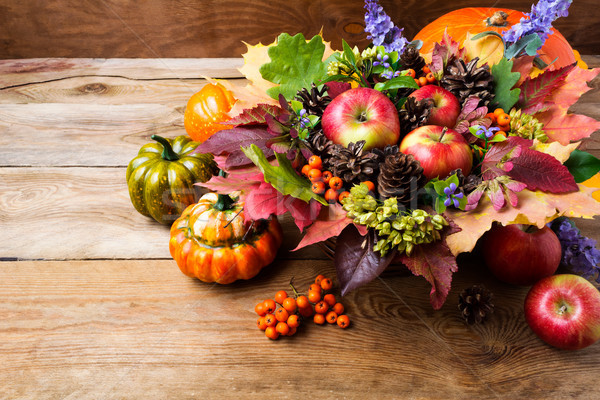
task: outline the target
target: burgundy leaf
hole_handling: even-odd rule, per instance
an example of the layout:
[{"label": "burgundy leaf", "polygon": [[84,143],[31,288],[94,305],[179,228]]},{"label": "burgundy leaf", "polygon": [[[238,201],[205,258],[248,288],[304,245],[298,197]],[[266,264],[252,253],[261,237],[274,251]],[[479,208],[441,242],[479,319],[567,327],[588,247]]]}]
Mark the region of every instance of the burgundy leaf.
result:
[{"label": "burgundy leaf", "polygon": [[569,171],[567,167],[551,155],[527,148],[523,147],[519,156],[512,159],[513,168],[506,174],[515,180],[526,184],[529,190],[539,190],[552,193],[562,193],[578,191],[579,189],[572,174]]},{"label": "burgundy leaf", "polygon": [[225,153],[231,153],[240,149],[241,145],[247,146],[251,143],[254,143],[261,147],[258,143],[262,143],[265,149],[266,140],[274,138],[263,124],[258,126],[251,126],[228,129],[219,131],[214,134],[196,148],[195,152],[207,153],[211,153],[215,155],[219,155]]},{"label": "burgundy leaf", "polygon": [[452,274],[457,271],[458,267],[454,256],[444,242],[438,241],[428,244],[423,244],[415,247],[411,256],[407,256],[404,252],[400,257],[401,262],[415,275],[424,277],[432,286],[430,293],[430,301],[434,309],[440,309],[444,303],[450,290],[452,278]]},{"label": "burgundy leaf", "polygon": [[534,78],[529,77],[521,84],[520,89],[519,103],[520,107],[525,109],[544,102],[544,99],[556,88],[563,82],[569,73],[576,65],[575,63],[556,70],[546,71]]},{"label": "burgundy leaf", "polygon": [[307,203],[303,200],[295,198],[287,194],[284,204],[286,208],[294,219],[295,223],[301,232],[308,226],[312,224],[318,216],[321,209],[321,204],[313,199]]},{"label": "burgundy leaf", "polygon": [[230,120],[226,121],[226,124],[231,125],[237,126],[246,125],[258,125],[266,123],[266,116],[270,115],[274,117],[278,117],[283,111],[280,107],[273,105],[261,103],[255,107],[250,109],[244,109],[242,113],[235,117]]},{"label": "burgundy leaf", "polygon": [[[243,166],[253,165],[252,161],[245,155],[241,149],[237,149],[229,154],[225,163],[225,169],[228,169]],[[254,144],[261,148],[266,157],[270,157],[274,155],[273,150],[268,148],[267,145],[268,139],[259,141],[255,141]]]},{"label": "burgundy leaf", "polygon": [[341,286],[341,292],[342,296],[351,291],[370,282],[383,272],[396,256],[397,250],[390,251],[385,257],[381,257],[379,253],[372,250],[375,242],[375,234],[371,229],[366,236],[362,236],[353,225],[349,225],[342,232],[337,239],[334,261],[336,268],[338,280]]},{"label": "burgundy leaf", "polygon": [[328,87],[327,93],[328,95],[332,100],[339,95],[344,92],[350,89],[351,88],[351,84],[347,82],[339,82],[331,81],[333,82],[329,82],[325,85]]},{"label": "burgundy leaf", "polygon": [[532,146],[533,142],[529,140],[518,137],[510,137],[505,141],[494,144],[487,152],[481,165],[482,177],[485,180],[489,180],[499,176],[505,175],[512,167],[512,160],[514,157],[518,157],[521,152],[522,148],[526,148]]}]

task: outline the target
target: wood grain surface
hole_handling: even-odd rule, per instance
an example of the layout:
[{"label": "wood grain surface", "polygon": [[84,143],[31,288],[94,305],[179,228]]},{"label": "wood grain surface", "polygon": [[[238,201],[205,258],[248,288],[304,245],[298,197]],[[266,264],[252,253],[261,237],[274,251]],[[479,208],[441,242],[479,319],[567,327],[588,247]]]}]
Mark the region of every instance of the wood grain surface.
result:
[{"label": "wood grain surface", "polygon": [[[277,260],[254,279],[225,286],[205,284],[183,275],[167,252],[168,229],[137,213],[130,204],[124,177],[127,163],[154,132],[169,137],[184,134],[182,112],[189,96],[204,85],[203,75],[237,78],[234,84],[245,85],[236,69],[241,63],[239,59],[219,60],[223,73],[211,74],[215,60],[167,60],[37,59],[0,61],[0,335],[0,399],[205,399],[312,398],[505,399],[600,398],[600,391],[593,382],[600,371],[600,344],[577,352],[563,352],[545,345],[527,328],[521,307],[528,288],[505,285],[492,278],[477,253],[461,256],[448,300],[441,310],[434,311],[429,303],[430,284],[394,266],[373,282],[343,298],[353,325],[347,330],[307,323],[294,338],[270,342],[256,327],[255,303],[289,287],[290,278],[302,292],[319,272],[335,276],[333,263],[314,245],[294,254],[288,251],[298,243],[299,233],[289,218],[283,218],[285,240]],[[495,312],[486,325],[465,326],[456,308],[458,293],[475,283],[487,286],[495,295]],[[585,95],[572,109],[599,118],[600,98],[597,89]],[[600,242],[599,218],[577,222],[584,233]],[[598,131],[588,143],[589,151],[600,157]],[[591,66],[600,66],[600,57],[585,57]]]},{"label": "wood grain surface", "polygon": [[[251,44],[270,43],[282,32],[293,34],[301,32],[307,37],[322,32],[326,40],[331,41],[335,48],[341,48],[342,38],[352,45],[366,45],[367,41],[364,31],[364,2],[360,0],[269,0],[240,1],[236,0],[207,0],[197,1],[163,0],[144,1],[128,0],[101,0],[97,1],[57,0],[47,2],[36,0],[0,0],[0,58],[67,57],[142,58],[236,57],[245,51],[244,41]],[[404,29],[404,35],[410,39],[424,26],[447,12],[464,7],[500,7],[529,12],[534,1],[521,0],[460,0],[444,2],[433,0],[407,0],[403,1],[381,0],[380,3],[395,24]],[[583,54],[598,54],[600,47],[600,32],[597,28],[600,16],[597,0],[577,0],[570,6],[569,17],[559,19],[554,26]]]}]

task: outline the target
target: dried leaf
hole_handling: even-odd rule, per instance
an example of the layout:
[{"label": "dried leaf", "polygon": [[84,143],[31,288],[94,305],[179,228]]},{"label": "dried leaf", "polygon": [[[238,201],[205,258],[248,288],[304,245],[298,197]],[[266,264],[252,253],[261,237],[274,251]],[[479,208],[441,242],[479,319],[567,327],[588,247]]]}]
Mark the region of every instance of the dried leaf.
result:
[{"label": "dried leaf", "polygon": [[534,138],[534,143],[532,149],[552,156],[560,162],[564,164],[565,161],[568,160],[571,154],[582,142],[577,142],[564,146],[558,142],[543,143]]},{"label": "dried leaf", "polygon": [[441,41],[434,44],[432,55],[431,71],[439,78],[443,73],[447,65],[454,59],[463,59],[465,56],[465,50],[460,47],[460,43],[456,42],[448,35],[447,31],[445,31]]},{"label": "dried leaf", "polygon": [[548,110],[544,112],[534,115],[540,122],[544,124],[544,133],[553,141],[557,141],[563,145],[567,145],[572,142],[581,140],[590,136],[594,132],[600,128],[600,121],[597,121],[593,118],[587,116],[575,114],[568,114],[567,109],[555,104]]}]

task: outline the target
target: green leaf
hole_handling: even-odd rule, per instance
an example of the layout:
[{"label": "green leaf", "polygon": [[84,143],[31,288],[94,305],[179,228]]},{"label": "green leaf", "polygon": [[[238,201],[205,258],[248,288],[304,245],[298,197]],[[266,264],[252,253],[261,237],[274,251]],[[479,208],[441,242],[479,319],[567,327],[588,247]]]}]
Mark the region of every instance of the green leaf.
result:
[{"label": "green leaf", "polygon": [[326,48],[320,35],[316,35],[308,43],[300,32],[293,37],[286,33],[282,33],[277,40],[277,45],[269,48],[268,53],[271,61],[260,66],[260,73],[264,79],[280,85],[267,90],[267,94],[276,100],[281,92],[288,101],[292,99],[299,90],[305,87],[310,87],[311,83],[319,81],[327,76],[327,64],[322,59]]},{"label": "green leaf", "polygon": [[513,89],[513,86],[517,83],[520,78],[520,72],[512,72],[513,61],[510,61],[506,58],[502,58],[499,63],[492,66],[492,73],[494,80],[494,87],[495,97],[491,109],[500,107],[504,110],[510,110],[514,104],[516,104],[519,98],[520,90],[519,88]]},{"label": "green leaf", "polygon": [[373,89],[380,91],[396,89],[403,88],[409,88],[418,89],[418,85],[412,77],[406,76],[400,76],[391,79],[385,82],[380,82],[375,85]]},{"label": "green leaf", "polygon": [[344,58],[350,62],[353,67],[356,67],[356,58],[353,51],[345,40],[342,40]]},{"label": "green leaf", "polygon": [[569,158],[564,164],[575,179],[577,183],[583,182],[589,179],[600,171],[600,160],[587,152],[578,150],[574,150],[571,154]]},{"label": "green leaf", "polygon": [[537,33],[533,33],[519,39],[519,40],[505,49],[505,57],[509,60],[518,56],[524,51],[531,56],[535,56],[538,50],[542,45],[541,39]]},{"label": "green leaf", "polygon": [[277,190],[284,195],[289,195],[307,202],[314,199],[324,205],[329,205],[322,197],[312,192],[310,181],[298,175],[288,159],[286,154],[274,152],[279,166],[271,165],[261,149],[252,143],[249,147],[241,147],[241,149],[248,158],[260,169],[263,174],[265,181],[269,183]]}]

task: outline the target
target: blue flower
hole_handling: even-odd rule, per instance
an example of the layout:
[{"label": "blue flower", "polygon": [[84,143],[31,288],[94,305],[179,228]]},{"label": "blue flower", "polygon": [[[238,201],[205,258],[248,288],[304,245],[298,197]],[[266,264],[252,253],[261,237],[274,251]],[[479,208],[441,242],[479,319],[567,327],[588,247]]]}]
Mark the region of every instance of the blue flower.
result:
[{"label": "blue flower", "polygon": [[447,208],[448,207],[452,204],[453,204],[455,208],[459,208],[460,204],[458,200],[464,198],[464,194],[461,192],[454,194],[457,189],[457,185],[455,183],[451,183],[445,188],[444,189],[444,194],[448,197],[444,200],[444,204]]},{"label": "blue flower", "polygon": [[299,124],[301,129],[303,129],[310,125],[310,119],[306,116],[307,112],[307,110],[305,109],[301,109],[298,114],[299,118]]},{"label": "blue flower", "polygon": [[387,52],[398,51],[400,54],[409,41],[402,36],[403,29],[396,27],[388,15],[384,12],[383,8],[379,5],[377,0],[366,0],[364,8],[367,10],[365,14],[365,31],[369,33],[368,39],[371,39],[375,46],[383,46]]},{"label": "blue flower", "polygon": [[490,138],[494,136],[495,132],[501,131],[499,127],[493,127],[489,128],[489,129],[482,125],[478,131],[477,129],[476,136],[483,138],[482,134],[485,134],[485,137],[489,139]]},{"label": "blue flower", "polygon": [[382,56],[381,54],[377,54],[377,61],[375,61],[373,62],[373,66],[376,66],[381,65],[385,68],[390,68],[390,63],[386,61],[389,59],[389,55],[387,54],[386,54]]},{"label": "blue flower", "polygon": [[551,227],[557,235],[561,244],[562,250],[562,264],[571,268],[573,272],[582,276],[588,279],[594,279],[600,284],[600,252],[596,247],[596,241],[581,235],[579,230],[566,218],[562,218],[552,222]]},{"label": "blue flower", "polygon": [[568,9],[573,0],[539,0],[539,3],[533,5],[530,13],[525,13],[525,17],[521,18],[520,22],[512,26],[509,30],[502,33],[504,40],[507,44],[515,43],[518,39],[533,33],[538,34],[543,44],[547,38],[551,33],[552,23],[559,17],[564,17],[568,16]]}]

